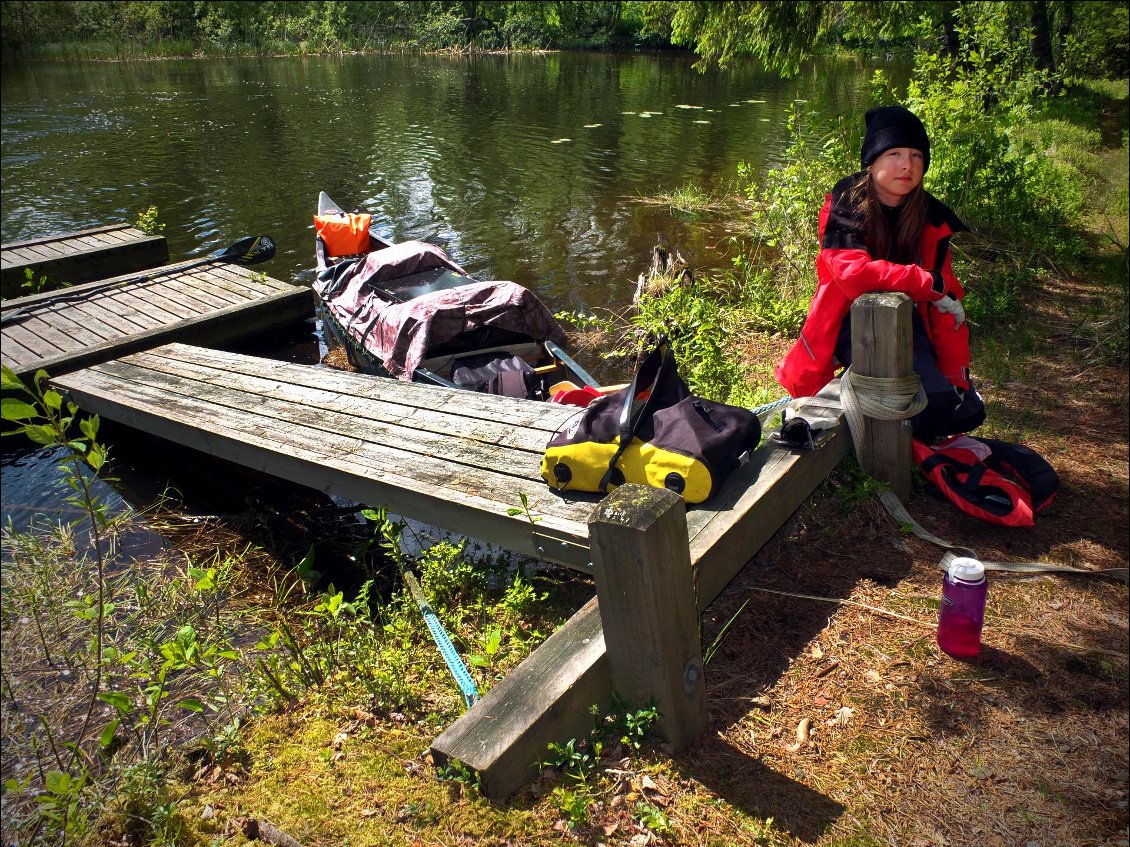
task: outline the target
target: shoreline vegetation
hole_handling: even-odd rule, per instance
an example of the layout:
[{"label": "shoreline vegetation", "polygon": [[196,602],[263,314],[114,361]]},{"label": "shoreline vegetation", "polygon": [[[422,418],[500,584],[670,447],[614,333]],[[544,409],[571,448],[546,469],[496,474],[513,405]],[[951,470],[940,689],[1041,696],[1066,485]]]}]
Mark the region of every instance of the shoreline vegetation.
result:
[{"label": "shoreline vegetation", "polygon": [[[1096,579],[1000,576],[991,584],[985,654],[971,665],[947,660],[932,642],[938,604],[937,551],[896,527],[877,504],[874,485],[848,458],[702,616],[711,730],[690,752],[673,757],[650,732],[656,712],[649,704],[618,703],[610,714],[594,714],[591,734],[546,749],[541,777],[505,804],[479,797],[474,773],[455,763],[436,773],[427,746],[465,707],[400,574],[411,568],[482,692],[500,679],[594,594],[590,580],[459,540],[417,539],[406,525],[376,508],[353,508],[277,484],[243,513],[199,519],[186,515],[174,491],[145,514],[110,514],[91,482],[113,475],[115,433],[38,382],[25,386],[4,374],[5,434],[57,451],[85,519],[3,532],[2,654],[3,843],[150,845],[530,845],[837,847],[1058,844],[1111,847],[1127,840],[1130,679],[1126,586]],[[904,90],[877,73],[871,100],[904,103],[922,117],[935,144],[927,184],[975,229],[953,245],[974,336],[974,374],[989,410],[983,434],[1027,444],[1053,460],[1065,489],[1032,531],[1010,532],[965,519],[916,480],[909,509],[931,531],[973,539],[984,559],[1038,559],[1097,569],[1127,566],[1130,157],[1125,3],[922,3],[913,21],[870,18],[872,3],[3,3],[5,59],[66,58],[46,37],[91,39],[100,25],[160,47],[192,27],[233,43],[305,21],[308,45],[335,43],[378,13],[420,42],[486,45],[501,34],[537,50],[613,45],[615,32],[649,33],[650,46],[687,46],[705,63],[754,59],[786,74],[815,49],[908,45],[915,68]],[[578,340],[628,361],[643,337],[660,330],[673,337],[694,392],[751,407],[779,395],[770,370],[802,322],[814,284],[816,214],[828,185],[857,166],[858,126],[817,126],[799,104],[790,118],[787,164],[763,174],[739,167],[733,197],[710,197],[694,186],[641,202],[667,204],[675,215],[728,221],[733,267],[692,284],[663,281],[629,310],[565,314]],[[170,539],[171,548],[143,561],[121,562],[113,541],[139,524]]]}]

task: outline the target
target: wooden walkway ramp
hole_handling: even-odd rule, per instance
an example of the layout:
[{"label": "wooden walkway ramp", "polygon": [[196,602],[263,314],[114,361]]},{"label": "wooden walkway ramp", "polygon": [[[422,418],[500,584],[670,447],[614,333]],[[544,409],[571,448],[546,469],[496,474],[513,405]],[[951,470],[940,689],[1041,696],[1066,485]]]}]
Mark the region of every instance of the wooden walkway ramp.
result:
[{"label": "wooden walkway ramp", "polygon": [[46,276],[54,282],[76,284],[140,271],[169,262],[169,250],[164,236],[150,235],[130,225],[121,224],[47,236],[0,246],[0,294],[5,297],[16,297],[21,293],[26,269],[31,269],[36,278]]},{"label": "wooden walkway ramp", "polygon": [[23,378],[42,368],[54,375],[173,341],[218,344],[245,337],[313,315],[314,296],[310,287],[292,285],[230,263],[192,261],[164,267],[143,276],[124,276],[6,301],[0,314],[0,361]]}]

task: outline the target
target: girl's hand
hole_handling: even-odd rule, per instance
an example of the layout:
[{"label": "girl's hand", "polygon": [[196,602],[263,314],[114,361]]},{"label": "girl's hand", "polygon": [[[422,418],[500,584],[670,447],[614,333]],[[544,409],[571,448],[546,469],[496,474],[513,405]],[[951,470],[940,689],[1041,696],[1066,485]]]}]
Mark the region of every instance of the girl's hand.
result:
[{"label": "girl's hand", "polygon": [[934,301],[934,305],[942,312],[953,316],[955,324],[955,331],[958,330],[965,320],[965,311],[960,301],[948,294]]}]

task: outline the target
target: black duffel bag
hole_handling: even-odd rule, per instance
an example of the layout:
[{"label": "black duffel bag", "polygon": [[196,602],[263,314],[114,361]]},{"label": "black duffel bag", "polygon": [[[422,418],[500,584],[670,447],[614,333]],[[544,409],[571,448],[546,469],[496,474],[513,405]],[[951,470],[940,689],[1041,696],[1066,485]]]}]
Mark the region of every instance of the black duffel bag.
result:
[{"label": "black duffel bag", "polygon": [[647,356],[628,387],[596,399],[547,444],[541,468],[542,477],[554,489],[604,493],[628,481],[668,489],[680,494],[687,503],[700,503],[714,494],[730,474],[747,461],[761,439],[761,426],[753,411],[694,396],[677,372],[674,355],[668,341],[662,338],[655,349]]}]

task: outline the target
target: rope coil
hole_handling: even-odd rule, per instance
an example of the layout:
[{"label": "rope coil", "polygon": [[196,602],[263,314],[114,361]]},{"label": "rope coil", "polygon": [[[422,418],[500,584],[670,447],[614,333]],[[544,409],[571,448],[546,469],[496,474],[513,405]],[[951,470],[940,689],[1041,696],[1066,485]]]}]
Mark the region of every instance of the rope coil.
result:
[{"label": "rope coil", "polygon": [[841,376],[841,405],[848,423],[857,457],[862,454],[863,418],[868,417],[879,420],[908,420],[926,408],[927,400],[919,375],[913,374],[901,377],[872,377],[854,373],[849,365]]}]

